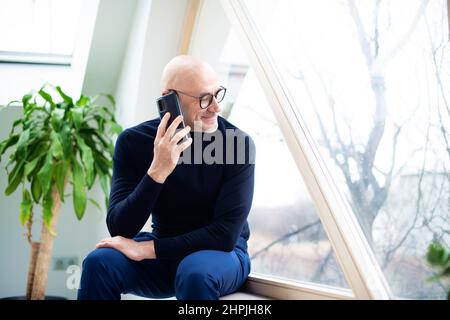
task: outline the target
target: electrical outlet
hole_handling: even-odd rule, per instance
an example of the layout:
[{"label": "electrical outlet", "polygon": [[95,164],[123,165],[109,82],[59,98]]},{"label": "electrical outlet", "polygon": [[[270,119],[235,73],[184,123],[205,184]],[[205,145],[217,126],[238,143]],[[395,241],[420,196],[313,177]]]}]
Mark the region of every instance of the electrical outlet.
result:
[{"label": "electrical outlet", "polygon": [[79,260],[77,256],[61,256],[59,257],[53,257],[53,264],[52,262],[53,267],[52,269],[56,271],[66,271],[69,266],[74,265],[79,265]]}]

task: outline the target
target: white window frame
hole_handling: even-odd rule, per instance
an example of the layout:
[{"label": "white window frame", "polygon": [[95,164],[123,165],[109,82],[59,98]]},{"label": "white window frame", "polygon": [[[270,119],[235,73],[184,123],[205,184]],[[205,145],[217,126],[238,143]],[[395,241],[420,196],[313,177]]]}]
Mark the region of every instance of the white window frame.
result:
[{"label": "white window frame", "polygon": [[[222,5],[248,56],[257,77],[266,95],[267,100],[273,111],[293,157],[304,180],[323,226],[336,255],[337,260],[356,299],[390,299],[394,297],[387,282],[354,214],[348,204],[342,199],[338,189],[334,182],[319,153],[318,148],[296,108],[295,103],[283,82],[255,26],[243,0],[221,0]],[[301,297],[307,294],[319,297],[327,297],[346,298],[346,292],[333,290],[330,294],[330,289],[320,285],[295,283],[266,279],[260,276],[251,276],[247,287],[249,291],[278,298],[291,297],[292,292],[296,292],[296,297]]]},{"label": "white window frame", "polygon": [[55,54],[43,53],[25,52],[7,51],[0,51],[0,63],[28,64],[49,65],[70,66],[72,59],[72,55]]},{"label": "white window frame", "polygon": [[[81,40],[79,34],[74,41],[75,41],[74,48],[72,54],[65,54],[43,53],[36,52],[30,51],[16,51],[0,50],[0,63],[28,64],[39,65],[60,66],[64,66],[69,67],[71,66],[76,49],[77,42]],[[86,19],[83,16],[83,11],[88,7],[86,1],[87,0],[81,0],[80,9],[80,13],[78,19],[78,28],[83,30],[82,25]]]},{"label": "white window frame", "polygon": [[314,283],[298,281],[294,282],[289,280],[251,273],[242,290],[242,291],[267,298],[289,300],[354,300],[355,297],[351,289],[340,288]]},{"label": "white window frame", "polygon": [[[38,88],[43,84],[40,79],[43,75],[48,83],[57,83],[62,86],[64,91],[72,96],[79,96],[82,91],[88,61],[99,7],[100,0],[82,0],[80,10],[80,22],[75,42],[74,50],[71,56],[57,55],[50,57],[47,54],[19,53],[24,56],[20,59],[15,59],[14,55],[8,57],[0,56],[0,73],[6,78],[12,75],[16,72],[20,74],[23,70],[27,70],[27,77],[20,79],[16,77],[12,80],[15,89],[5,89],[0,96],[0,104],[5,104],[9,101],[16,99],[21,94],[28,91],[32,88]],[[54,60],[58,56],[58,63]],[[7,51],[3,51],[6,55]]]},{"label": "white window frame", "polygon": [[450,38],[450,0],[447,0],[447,8],[448,20],[449,36],[449,40]]},{"label": "white window frame", "polygon": [[241,289],[242,292],[252,294],[271,299],[290,300],[356,300],[354,299],[368,300],[368,298],[357,298],[351,289],[337,287],[304,281],[294,281],[261,274],[250,273],[245,284]]}]

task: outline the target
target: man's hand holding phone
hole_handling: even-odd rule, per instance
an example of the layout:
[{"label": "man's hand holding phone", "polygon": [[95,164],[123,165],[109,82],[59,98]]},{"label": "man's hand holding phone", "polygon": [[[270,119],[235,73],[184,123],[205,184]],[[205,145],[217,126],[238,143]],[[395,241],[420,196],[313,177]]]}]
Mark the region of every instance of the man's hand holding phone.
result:
[{"label": "man's hand holding phone", "polygon": [[180,141],[190,132],[191,128],[188,126],[176,133],[177,126],[183,121],[183,117],[179,116],[173,121],[169,127],[166,126],[171,115],[168,111],[163,117],[158,127],[156,137],[154,143],[154,153],[153,160],[147,173],[153,180],[159,183],[164,183],[167,177],[172,173],[176,166],[182,152],[190,146],[192,142],[192,137],[179,144]]}]

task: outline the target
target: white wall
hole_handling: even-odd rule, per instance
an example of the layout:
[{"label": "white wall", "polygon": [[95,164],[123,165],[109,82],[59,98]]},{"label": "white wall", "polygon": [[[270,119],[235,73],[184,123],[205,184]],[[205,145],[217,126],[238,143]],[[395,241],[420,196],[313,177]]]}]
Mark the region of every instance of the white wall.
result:
[{"label": "white wall", "polygon": [[130,35],[126,54],[116,94],[118,109],[118,118],[126,128],[157,116],[155,101],[160,94],[160,77],[165,64],[176,55],[181,36],[181,30],[183,23],[187,0],[138,0],[134,22]]},{"label": "white wall", "polygon": [[131,28],[135,19],[136,7],[138,1],[134,0],[106,0],[100,1],[95,28],[92,39],[85,76],[82,85],[82,92],[86,94],[95,94],[101,92],[105,92],[114,94],[117,84],[127,46]]}]

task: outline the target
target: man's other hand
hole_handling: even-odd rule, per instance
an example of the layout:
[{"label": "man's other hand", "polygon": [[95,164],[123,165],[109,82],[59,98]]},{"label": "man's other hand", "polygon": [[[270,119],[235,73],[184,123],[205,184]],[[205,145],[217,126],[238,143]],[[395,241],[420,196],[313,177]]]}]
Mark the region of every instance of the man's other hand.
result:
[{"label": "man's other hand", "polygon": [[138,242],[131,239],[126,238],[119,236],[114,236],[116,237],[107,238],[100,241],[96,246],[96,248],[113,248],[119,251],[129,258],[136,261],[140,261],[146,259],[155,259],[156,257],[154,249],[154,245],[153,241],[144,241]]}]

